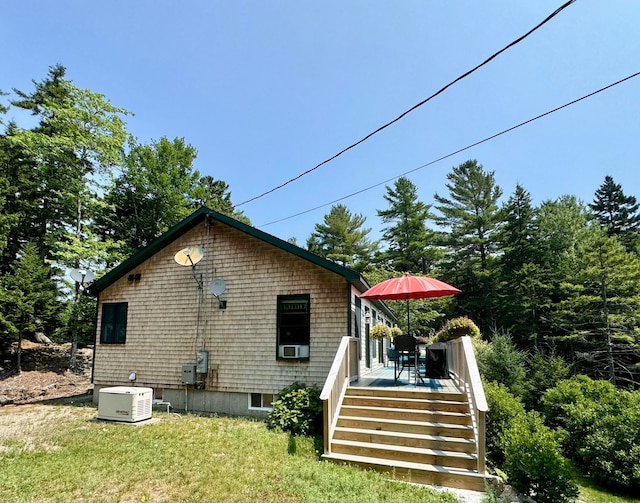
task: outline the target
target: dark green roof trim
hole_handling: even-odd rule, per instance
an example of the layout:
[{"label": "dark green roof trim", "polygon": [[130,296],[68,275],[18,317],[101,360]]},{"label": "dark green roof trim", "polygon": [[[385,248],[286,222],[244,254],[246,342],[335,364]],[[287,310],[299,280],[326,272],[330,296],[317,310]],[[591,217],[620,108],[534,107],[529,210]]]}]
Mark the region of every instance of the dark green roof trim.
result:
[{"label": "dark green roof trim", "polygon": [[91,294],[97,294],[109,286],[172,242],[193,228],[206,218],[213,219],[279,248],[344,277],[347,282],[355,284],[362,292],[370,287],[359,273],[349,268],[337,264],[297,246],[264,232],[244,223],[205,207],[201,207],[148,245],[117,266],[92,284],[89,288]]}]

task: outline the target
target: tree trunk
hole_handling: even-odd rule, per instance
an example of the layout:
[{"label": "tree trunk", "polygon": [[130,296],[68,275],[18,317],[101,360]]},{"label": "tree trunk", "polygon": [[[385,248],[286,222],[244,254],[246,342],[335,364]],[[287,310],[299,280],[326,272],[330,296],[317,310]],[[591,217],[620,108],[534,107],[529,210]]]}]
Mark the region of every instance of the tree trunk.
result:
[{"label": "tree trunk", "polygon": [[17,359],[16,365],[18,374],[20,374],[22,370],[21,369],[21,352],[22,332],[20,331],[18,335]]}]

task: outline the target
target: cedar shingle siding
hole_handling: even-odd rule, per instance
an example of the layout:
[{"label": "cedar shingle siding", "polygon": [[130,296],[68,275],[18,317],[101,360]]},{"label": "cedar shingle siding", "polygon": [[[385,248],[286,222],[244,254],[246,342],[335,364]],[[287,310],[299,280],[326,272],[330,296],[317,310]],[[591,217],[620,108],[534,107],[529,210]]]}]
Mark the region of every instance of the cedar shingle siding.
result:
[{"label": "cedar shingle siding", "polygon": [[[168,242],[149,257],[118,273],[120,277],[106,281],[98,296],[99,300],[93,381],[97,390],[105,386],[129,384],[128,376],[136,371],[136,385],[162,389],[176,400],[182,399],[182,364],[195,361],[195,352],[203,348],[209,352],[209,370],[204,377],[204,390],[188,389],[192,395],[209,394],[217,399],[194,398],[196,404],[210,412],[235,413],[247,408],[247,393],[275,394],[296,380],[322,388],[342,336],[348,335],[352,286],[339,274],[218,220],[203,218],[195,225]],[[309,361],[276,360],[277,295],[310,294],[311,333]],[[126,342],[122,344],[100,344],[102,304],[127,302]],[[191,267],[177,265],[173,257],[181,248],[201,246],[206,253],[195,269],[196,278],[203,283],[201,298]],[[209,291],[209,283],[216,278],[224,280],[227,290],[220,296],[227,301],[227,309],[220,309],[218,301]],[[227,407],[219,392],[244,394]],[[139,280],[131,280],[130,274],[139,274]],[[200,312],[198,325],[198,306],[200,301]],[[173,404],[183,409],[185,404]]]}]

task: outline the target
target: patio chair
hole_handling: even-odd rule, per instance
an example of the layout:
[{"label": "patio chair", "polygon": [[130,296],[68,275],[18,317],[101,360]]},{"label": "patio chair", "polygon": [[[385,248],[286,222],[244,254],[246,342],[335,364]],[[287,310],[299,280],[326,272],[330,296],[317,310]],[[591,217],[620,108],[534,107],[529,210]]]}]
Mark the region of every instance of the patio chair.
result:
[{"label": "patio chair", "polygon": [[397,370],[399,359],[399,355],[398,351],[390,347],[386,349],[387,359],[389,363],[393,362],[394,368],[394,379],[395,381],[395,376],[397,372]]},{"label": "patio chair", "polygon": [[415,370],[416,360],[416,341],[411,335],[401,335],[394,338],[393,345],[394,345],[394,349],[398,354],[398,360],[394,369],[394,380],[396,383],[405,368],[407,370],[409,381],[411,381],[411,376],[410,374],[412,366]]}]

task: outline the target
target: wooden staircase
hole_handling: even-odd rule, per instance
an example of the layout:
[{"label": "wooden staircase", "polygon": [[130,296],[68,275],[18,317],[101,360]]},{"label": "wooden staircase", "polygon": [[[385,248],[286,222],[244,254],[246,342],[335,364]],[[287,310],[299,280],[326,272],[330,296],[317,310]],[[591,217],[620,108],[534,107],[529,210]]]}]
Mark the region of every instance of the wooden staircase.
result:
[{"label": "wooden staircase", "polygon": [[322,459],[358,465],[389,474],[393,478],[415,483],[484,491],[486,475],[478,472],[478,457],[470,408],[466,394],[458,391],[435,391],[416,388],[411,389],[360,387],[349,386],[338,409],[335,427]]}]

